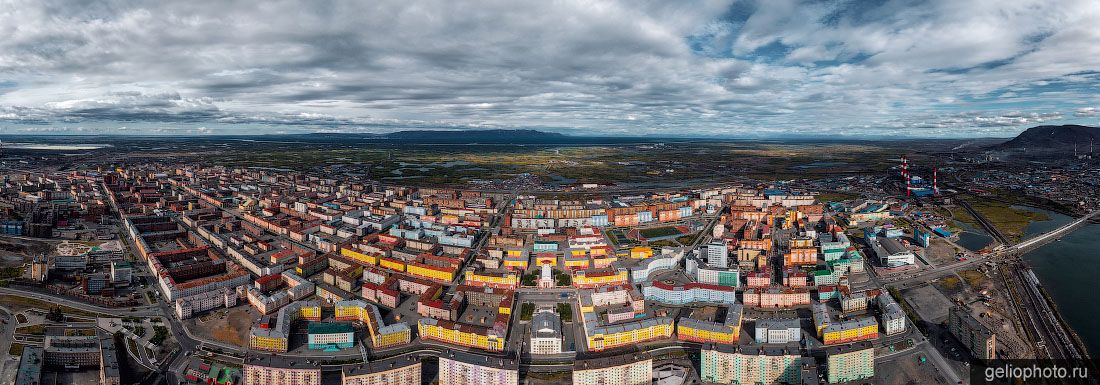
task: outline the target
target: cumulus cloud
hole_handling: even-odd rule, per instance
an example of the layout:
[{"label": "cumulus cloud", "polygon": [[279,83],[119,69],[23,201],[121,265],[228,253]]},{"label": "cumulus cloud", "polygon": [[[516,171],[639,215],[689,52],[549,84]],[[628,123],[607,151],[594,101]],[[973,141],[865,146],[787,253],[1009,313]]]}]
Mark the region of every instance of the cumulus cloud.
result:
[{"label": "cumulus cloud", "polygon": [[943,135],[1008,135],[1036,122],[1070,121],[1091,115],[1073,103],[1100,104],[1095,92],[1100,64],[1100,5],[1090,0],[1042,1],[848,1],[840,2],[699,0],[688,2],[484,1],[476,4],[444,1],[268,1],[261,6],[204,0],[181,2],[109,1],[78,4],[57,0],[14,0],[0,20],[0,131],[67,129],[74,132],[172,132],[205,134],[312,131],[383,131],[410,128],[532,127],[586,134],[610,132],[643,135],[749,135],[811,131],[927,135],[929,127],[950,127]]}]

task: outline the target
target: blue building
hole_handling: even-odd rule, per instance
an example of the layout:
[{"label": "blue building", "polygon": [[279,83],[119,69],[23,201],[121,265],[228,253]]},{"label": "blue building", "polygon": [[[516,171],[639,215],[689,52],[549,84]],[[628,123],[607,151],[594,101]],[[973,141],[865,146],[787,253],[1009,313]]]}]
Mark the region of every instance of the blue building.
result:
[{"label": "blue building", "polygon": [[22,235],[23,230],[24,222],[20,221],[5,221],[0,223],[0,234],[15,235]]},{"label": "blue building", "polygon": [[333,352],[343,349],[350,348],[354,345],[354,330],[349,323],[331,323],[316,322],[308,324],[308,349],[321,350]]}]

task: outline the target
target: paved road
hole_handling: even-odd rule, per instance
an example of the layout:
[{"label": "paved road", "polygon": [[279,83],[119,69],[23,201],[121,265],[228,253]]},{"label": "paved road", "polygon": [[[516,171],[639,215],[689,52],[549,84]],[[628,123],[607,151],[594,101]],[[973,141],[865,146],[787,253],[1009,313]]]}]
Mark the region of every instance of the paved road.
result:
[{"label": "paved road", "polygon": [[160,316],[161,314],[158,308],[153,305],[145,305],[136,307],[114,308],[109,308],[69,299],[42,292],[8,287],[4,287],[0,289],[0,294],[11,295],[30,298],[50,303],[58,304],[86,311],[100,313],[122,317],[123,316]]}]

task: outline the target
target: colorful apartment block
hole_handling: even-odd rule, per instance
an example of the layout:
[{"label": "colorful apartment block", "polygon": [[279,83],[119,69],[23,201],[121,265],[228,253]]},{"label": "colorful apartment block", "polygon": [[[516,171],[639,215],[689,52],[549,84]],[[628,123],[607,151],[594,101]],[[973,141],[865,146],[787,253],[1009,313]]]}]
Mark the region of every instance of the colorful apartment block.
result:
[{"label": "colorful apartment block", "polygon": [[628,271],[624,269],[617,269],[611,270],[605,269],[597,270],[594,269],[590,270],[579,270],[574,272],[572,283],[574,287],[583,289],[603,286],[618,285],[628,283],[629,281]]},{"label": "colorful apartment block", "polygon": [[473,286],[497,288],[515,289],[519,284],[519,277],[516,273],[507,271],[481,271],[475,272],[468,269],[465,273],[465,279],[463,284]]},{"label": "colorful apartment block", "polygon": [[243,379],[244,385],[321,385],[321,366],[316,363],[312,364],[295,360],[290,360],[275,356],[254,356],[245,358],[243,366]]},{"label": "colorful apartment block", "polygon": [[505,343],[505,331],[477,326],[430,318],[423,318],[418,321],[418,334],[422,339],[434,340],[455,345],[478,348],[489,351],[503,351]]},{"label": "colorful apartment block", "polygon": [[731,305],[727,310],[727,314],[724,322],[720,323],[690,318],[681,318],[677,325],[677,336],[678,340],[705,343],[711,342],[715,343],[734,344],[739,340],[743,307],[740,305]]},{"label": "colorful apartment block", "polygon": [[875,340],[878,336],[879,326],[873,317],[863,317],[859,318],[830,324],[823,329],[823,344],[830,345],[848,343],[858,341]]},{"label": "colorful apartment block", "polygon": [[870,342],[857,342],[859,343],[826,347],[826,377],[829,383],[839,383],[869,379],[874,376],[875,360],[874,348]]},{"label": "colorful apartment block", "polygon": [[637,259],[643,259],[648,258],[653,256],[653,250],[651,247],[643,246],[637,246],[630,249],[630,258]]},{"label": "colorful apartment block", "polygon": [[492,358],[462,351],[449,350],[440,354],[438,371],[439,385],[519,385],[518,364],[513,360],[502,358]]},{"label": "colorful apartment block", "polygon": [[700,358],[700,378],[705,383],[731,385],[754,384],[801,384],[801,357],[797,344],[772,347],[743,347],[715,344],[707,344],[702,347]]}]

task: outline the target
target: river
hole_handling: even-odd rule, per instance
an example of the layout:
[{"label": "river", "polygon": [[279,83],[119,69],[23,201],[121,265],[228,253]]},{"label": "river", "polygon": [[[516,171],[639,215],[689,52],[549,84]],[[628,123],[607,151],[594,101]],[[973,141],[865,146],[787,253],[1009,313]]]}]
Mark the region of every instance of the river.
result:
[{"label": "river", "polygon": [[[1092,224],[1081,228],[1057,241],[1025,254],[1022,258],[1029,263],[1045,289],[1054,300],[1061,315],[1084,341],[1091,354],[1100,354],[1100,297],[1092,292],[1096,280],[1100,275],[1100,225]],[[1068,216],[1044,210],[1030,209],[1046,213],[1051,219],[1047,221],[1030,223],[1025,230],[1025,239],[1056,228],[1072,221]]]}]

